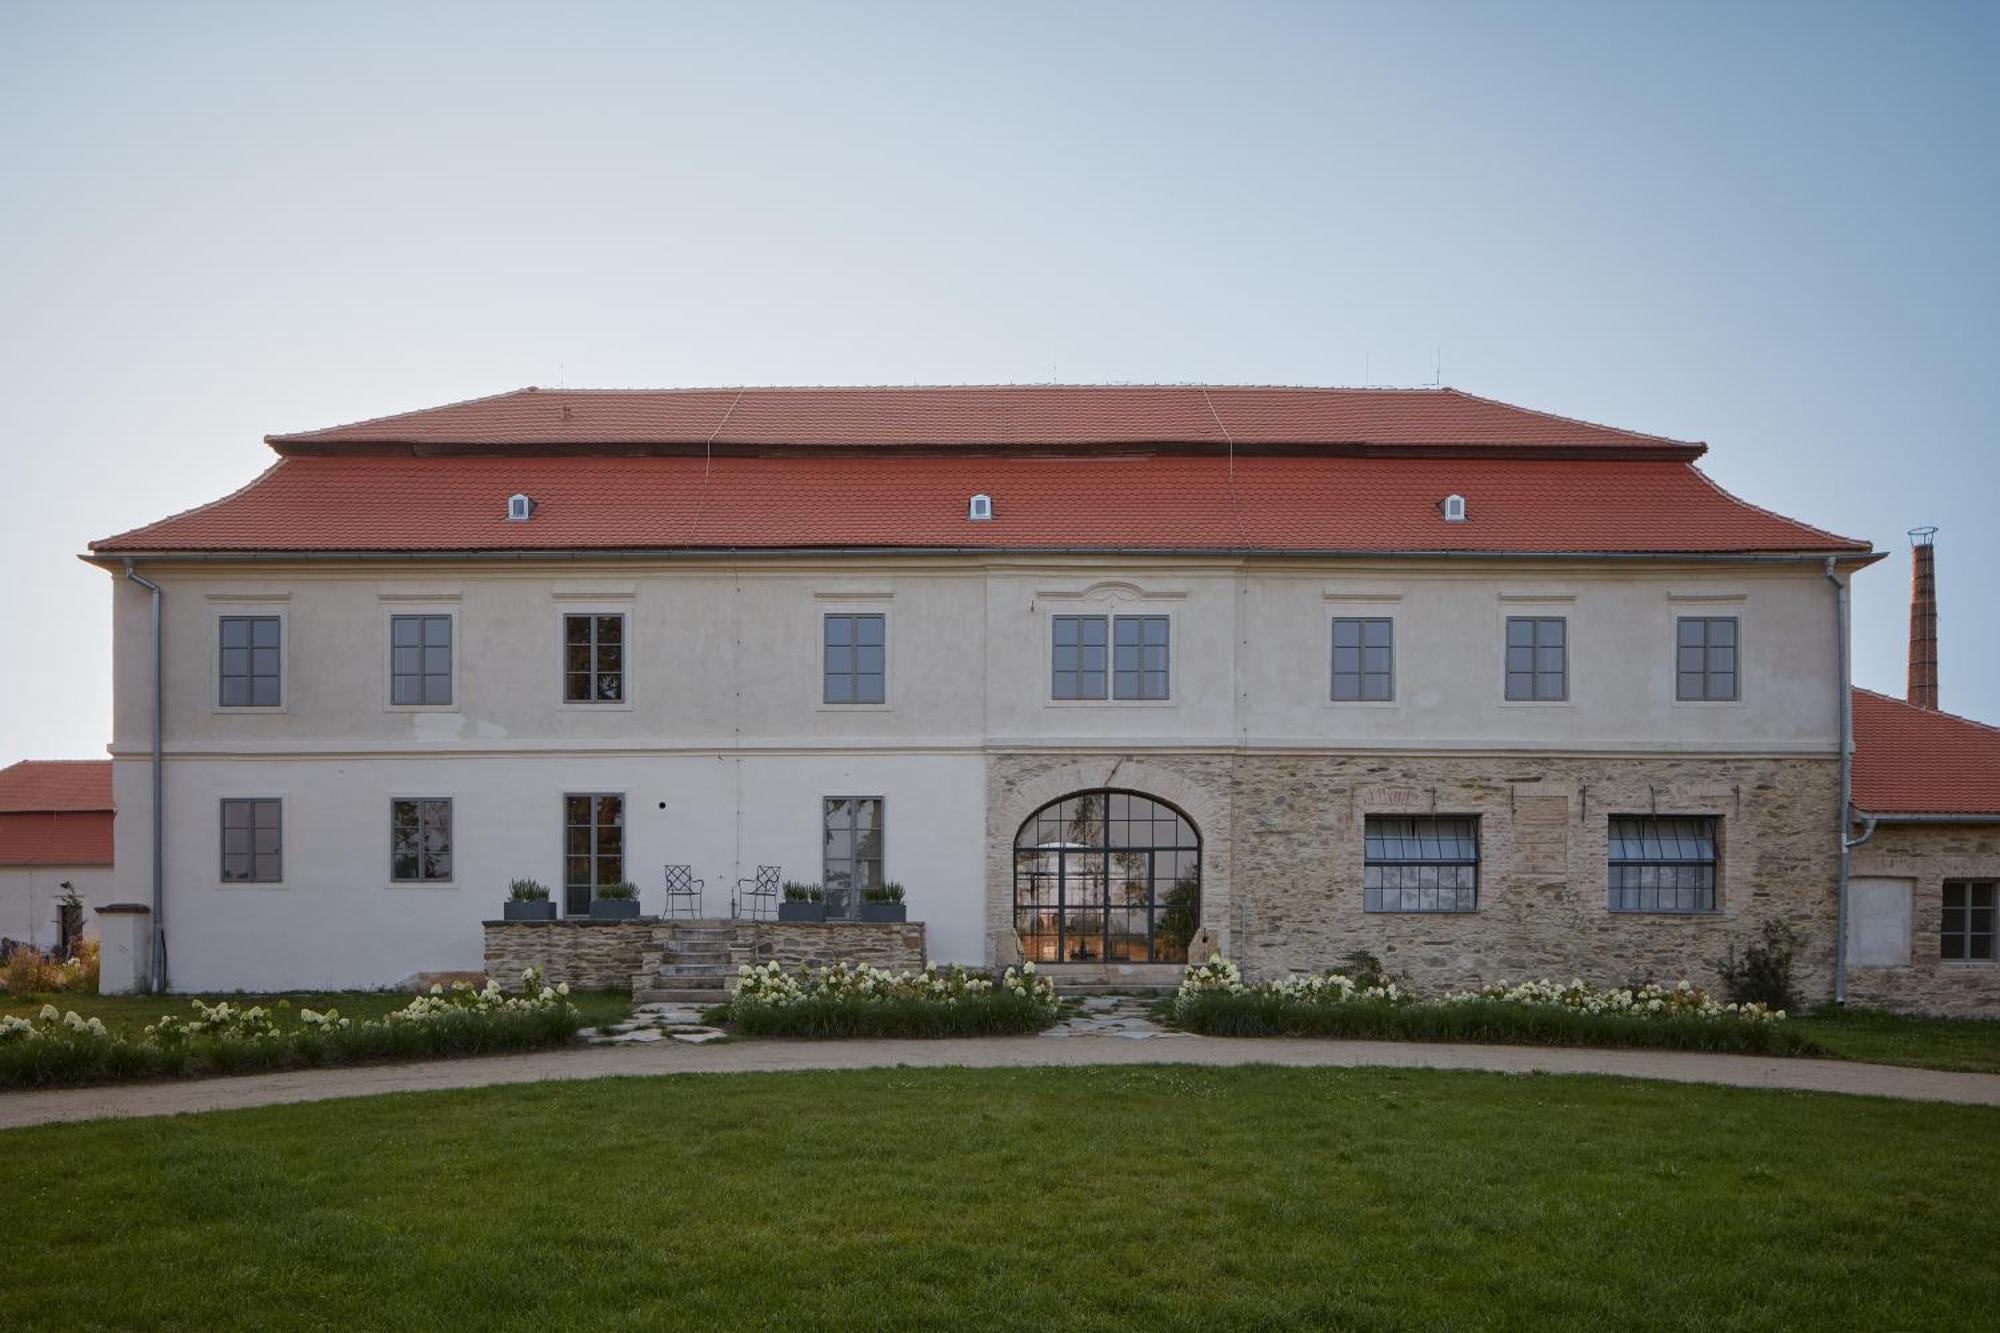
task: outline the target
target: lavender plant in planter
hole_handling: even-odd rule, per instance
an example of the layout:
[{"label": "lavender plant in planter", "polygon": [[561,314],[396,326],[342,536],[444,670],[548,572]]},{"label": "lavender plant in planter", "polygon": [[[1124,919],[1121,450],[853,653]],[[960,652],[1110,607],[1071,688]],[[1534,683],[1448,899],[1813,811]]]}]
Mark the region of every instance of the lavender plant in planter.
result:
[{"label": "lavender plant in planter", "polygon": [[859,919],[865,922],[903,922],[907,920],[907,909],[903,901],[904,889],[900,883],[892,882],[876,886],[870,886],[862,891],[859,909]]},{"label": "lavender plant in planter", "polygon": [[795,882],[786,882],[783,887],[783,899],[778,906],[778,920],[789,922],[823,922],[826,918],[824,891],[820,885],[807,885]]},{"label": "lavender plant in planter", "polygon": [[590,915],[593,920],[617,920],[634,919],[639,916],[640,906],[637,887],[628,882],[598,885],[590,905]]},{"label": "lavender plant in planter", "polygon": [[503,919],[509,921],[553,921],[556,915],[556,904],[550,900],[549,888],[532,879],[514,879],[510,884],[508,898],[503,905]]}]

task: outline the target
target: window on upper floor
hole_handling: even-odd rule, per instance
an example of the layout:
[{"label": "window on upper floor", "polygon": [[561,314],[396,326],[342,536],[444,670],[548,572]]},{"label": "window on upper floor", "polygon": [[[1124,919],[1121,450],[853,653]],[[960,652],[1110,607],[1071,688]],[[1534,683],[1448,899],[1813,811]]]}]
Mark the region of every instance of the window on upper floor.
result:
[{"label": "window on upper floor", "polygon": [[412,614],[391,616],[391,703],[395,705],[449,705],[452,701],[452,617],[447,614]]},{"label": "window on upper floor", "polygon": [[1561,701],[1567,698],[1566,621],[1563,617],[1507,617],[1506,624],[1505,668],[1505,699],[1512,701]]},{"label": "window on upper floor", "polygon": [[219,616],[218,701],[222,707],[279,707],[281,703],[281,617],[273,615]]},{"label": "window on upper floor", "polygon": [[1996,896],[2000,896],[2000,881],[1947,880],[1943,883],[1939,957],[1944,960],[1995,961]]},{"label": "window on upper floor", "polygon": [[276,883],[282,881],[282,802],[274,798],[228,798],[221,801],[221,879],[226,883]]},{"label": "window on upper floor", "polygon": [[1683,701],[1732,701],[1738,697],[1738,620],[1734,617],[1678,617],[1676,628],[1676,698]]},{"label": "window on upper floor", "polygon": [[823,616],[823,702],[827,704],[882,704],[885,700],[885,655],[886,617],[879,613],[830,613]]},{"label": "window on upper floor", "polygon": [[1610,911],[1661,913],[1707,912],[1716,910],[1718,820],[1711,817],[1612,816],[1608,825]]},{"label": "window on upper floor", "polygon": [[450,881],[452,876],[453,805],[450,798],[399,798],[391,800],[391,881],[420,883]]},{"label": "window on upper floor", "polygon": [[622,614],[586,613],[564,615],[564,701],[572,704],[617,703],[625,701],[625,677],[626,618]]},{"label": "window on upper floor", "polygon": [[1478,882],[1478,819],[1473,816],[1369,816],[1364,822],[1364,910],[1372,912],[1447,912],[1476,910]]},{"label": "window on upper floor", "polygon": [[1335,618],[1332,623],[1332,677],[1331,698],[1335,701],[1388,701],[1394,698],[1392,619],[1383,618]]},{"label": "window on upper floor", "polygon": [[1170,696],[1170,618],[1163,615],[1061,615],[1053,617],[1051,696],[1057,700],[1167,700]]}]

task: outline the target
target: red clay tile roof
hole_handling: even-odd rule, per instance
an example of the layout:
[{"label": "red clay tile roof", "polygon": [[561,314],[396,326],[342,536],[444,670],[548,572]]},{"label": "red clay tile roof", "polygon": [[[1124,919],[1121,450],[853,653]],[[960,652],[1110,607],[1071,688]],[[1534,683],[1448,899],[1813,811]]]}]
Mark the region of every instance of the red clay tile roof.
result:
[{"label": "red clay tile roof", "polygon": [[1342,389],[1265,386],[1131,385],[953,386],[576,390],[532,388],[320,430],[271,435],[266,440],[281,453],[483,448],[533,452],[592,446],[730,451],[773,447],[1085,447],[1141,444],[1257,448],[1472,450],[1557,449],[1694,457],[1703,446],[1566,418],[1446,389]]},{"label": "red clay tile roof", "polygon": [[[133,552],[895,548],[1379,551],[1659,552],[1866,551],[1868,547],[1743,503],[1685,462],[1262,456],[1233,460],[1222,457],[1181,455],[1069,456],[866,455],[845,452],[820,457],[415,457],[407,455],[287,457],[239,492],[196,510],[93,544],[99,554]],[[506,498],[517,491],[533,497],[537,509],[527,522],[506,522]],[[1438,503],[1452,492],[1467,497],[1469,522],[1444,523]],[[967,499],[977,492],[993,496],[992,521],[968,522]]]},{"label": "red clay tile roof", "polygon": [[1869,690],[1853,691],[1854,760],[1853,765],[1853,796],[1855,807],[1869,814],[1991,814],[2000,820],[2000,729],[1950,714],[1925,709]]},{"label": "red clay tile roof", "polygon": [[30,761],[24,760],[0,770],[0,813],[109,811],[113,809],[111,760]]},{"label": "red clay tile roof", "polygon": [[109,812],[83,813],[0,813],[0,866],[107,866],[113,864],[113,815]]}]

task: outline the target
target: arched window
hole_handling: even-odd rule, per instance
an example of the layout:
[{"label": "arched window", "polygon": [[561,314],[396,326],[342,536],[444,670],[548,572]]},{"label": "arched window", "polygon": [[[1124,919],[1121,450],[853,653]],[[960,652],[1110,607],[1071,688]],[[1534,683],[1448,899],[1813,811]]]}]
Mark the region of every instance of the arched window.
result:
[{"label": "arched window", "polygon": [[1200,918],[1200,837],[1192,822],[1177,809],[1142,793],[1113,789],[1076,792],[1044,806],[1024,822],[1016,836],[1014,918],[1026,958],[1038,962],[1183,962]]}]

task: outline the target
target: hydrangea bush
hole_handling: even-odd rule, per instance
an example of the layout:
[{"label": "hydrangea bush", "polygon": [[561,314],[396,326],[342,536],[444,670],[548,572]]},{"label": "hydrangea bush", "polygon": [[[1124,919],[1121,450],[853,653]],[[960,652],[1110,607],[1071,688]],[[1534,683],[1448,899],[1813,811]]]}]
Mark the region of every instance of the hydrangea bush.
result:
[{"label": "hydrangea bush", "polygon": [[1007,969],[997,978],[956,965],[941,969],[933,963],[918,971],[893,971],[866,964],[843,964],[788,972],[775,962],[739,967],[736,990],[719,1017],[737,1030],[751,1035],[840,1036],[949,1036],[1034,1031],[1053,1023],[1059,1008],[1055,986],[1030,963]]},{"label": "hydrangea bush", "polygon": [[538,968],[523,973],[523,990],[511,995],[494,982],[437,986],[379,1020],[352,1021],[334,1010],[300,1009],[295,1023],[284,1022],[277,1008],[190,999],[192,1017],[165,1016],[132,1038],[112,1031],[100,1020],[46,1006],[35,1019],[0,1017],[0,1086],[27,1086],[100,1081],[107,1079],[225,1073],[396,1058],[421,1058],[539,1048],[569,1042],[582,1024],[581,1014],[568,999],[568,985],[546,986]]},{"label": "hydrangea bush", "polygon": [[1362,966],[1360,978],[1340,972],[1287,976],[1248,984],[1235,964],[1216,956],[1188,967],[1170,1007],[1173,1022],[1189,1030],[1217,1036],[1312,1036],[1557,1045],[1645,1046],[1768,1054],[1820,1054],[1816,1042],[1784,1027],[1785,1011],[1754,1003],[1723,1003],[1685,979],[1668,988],[1652,984],[1604,989],[1574,979],[1566,984],[1539,980],[1451,992],[1432,999],[1419,999],[1374,966]]}]

